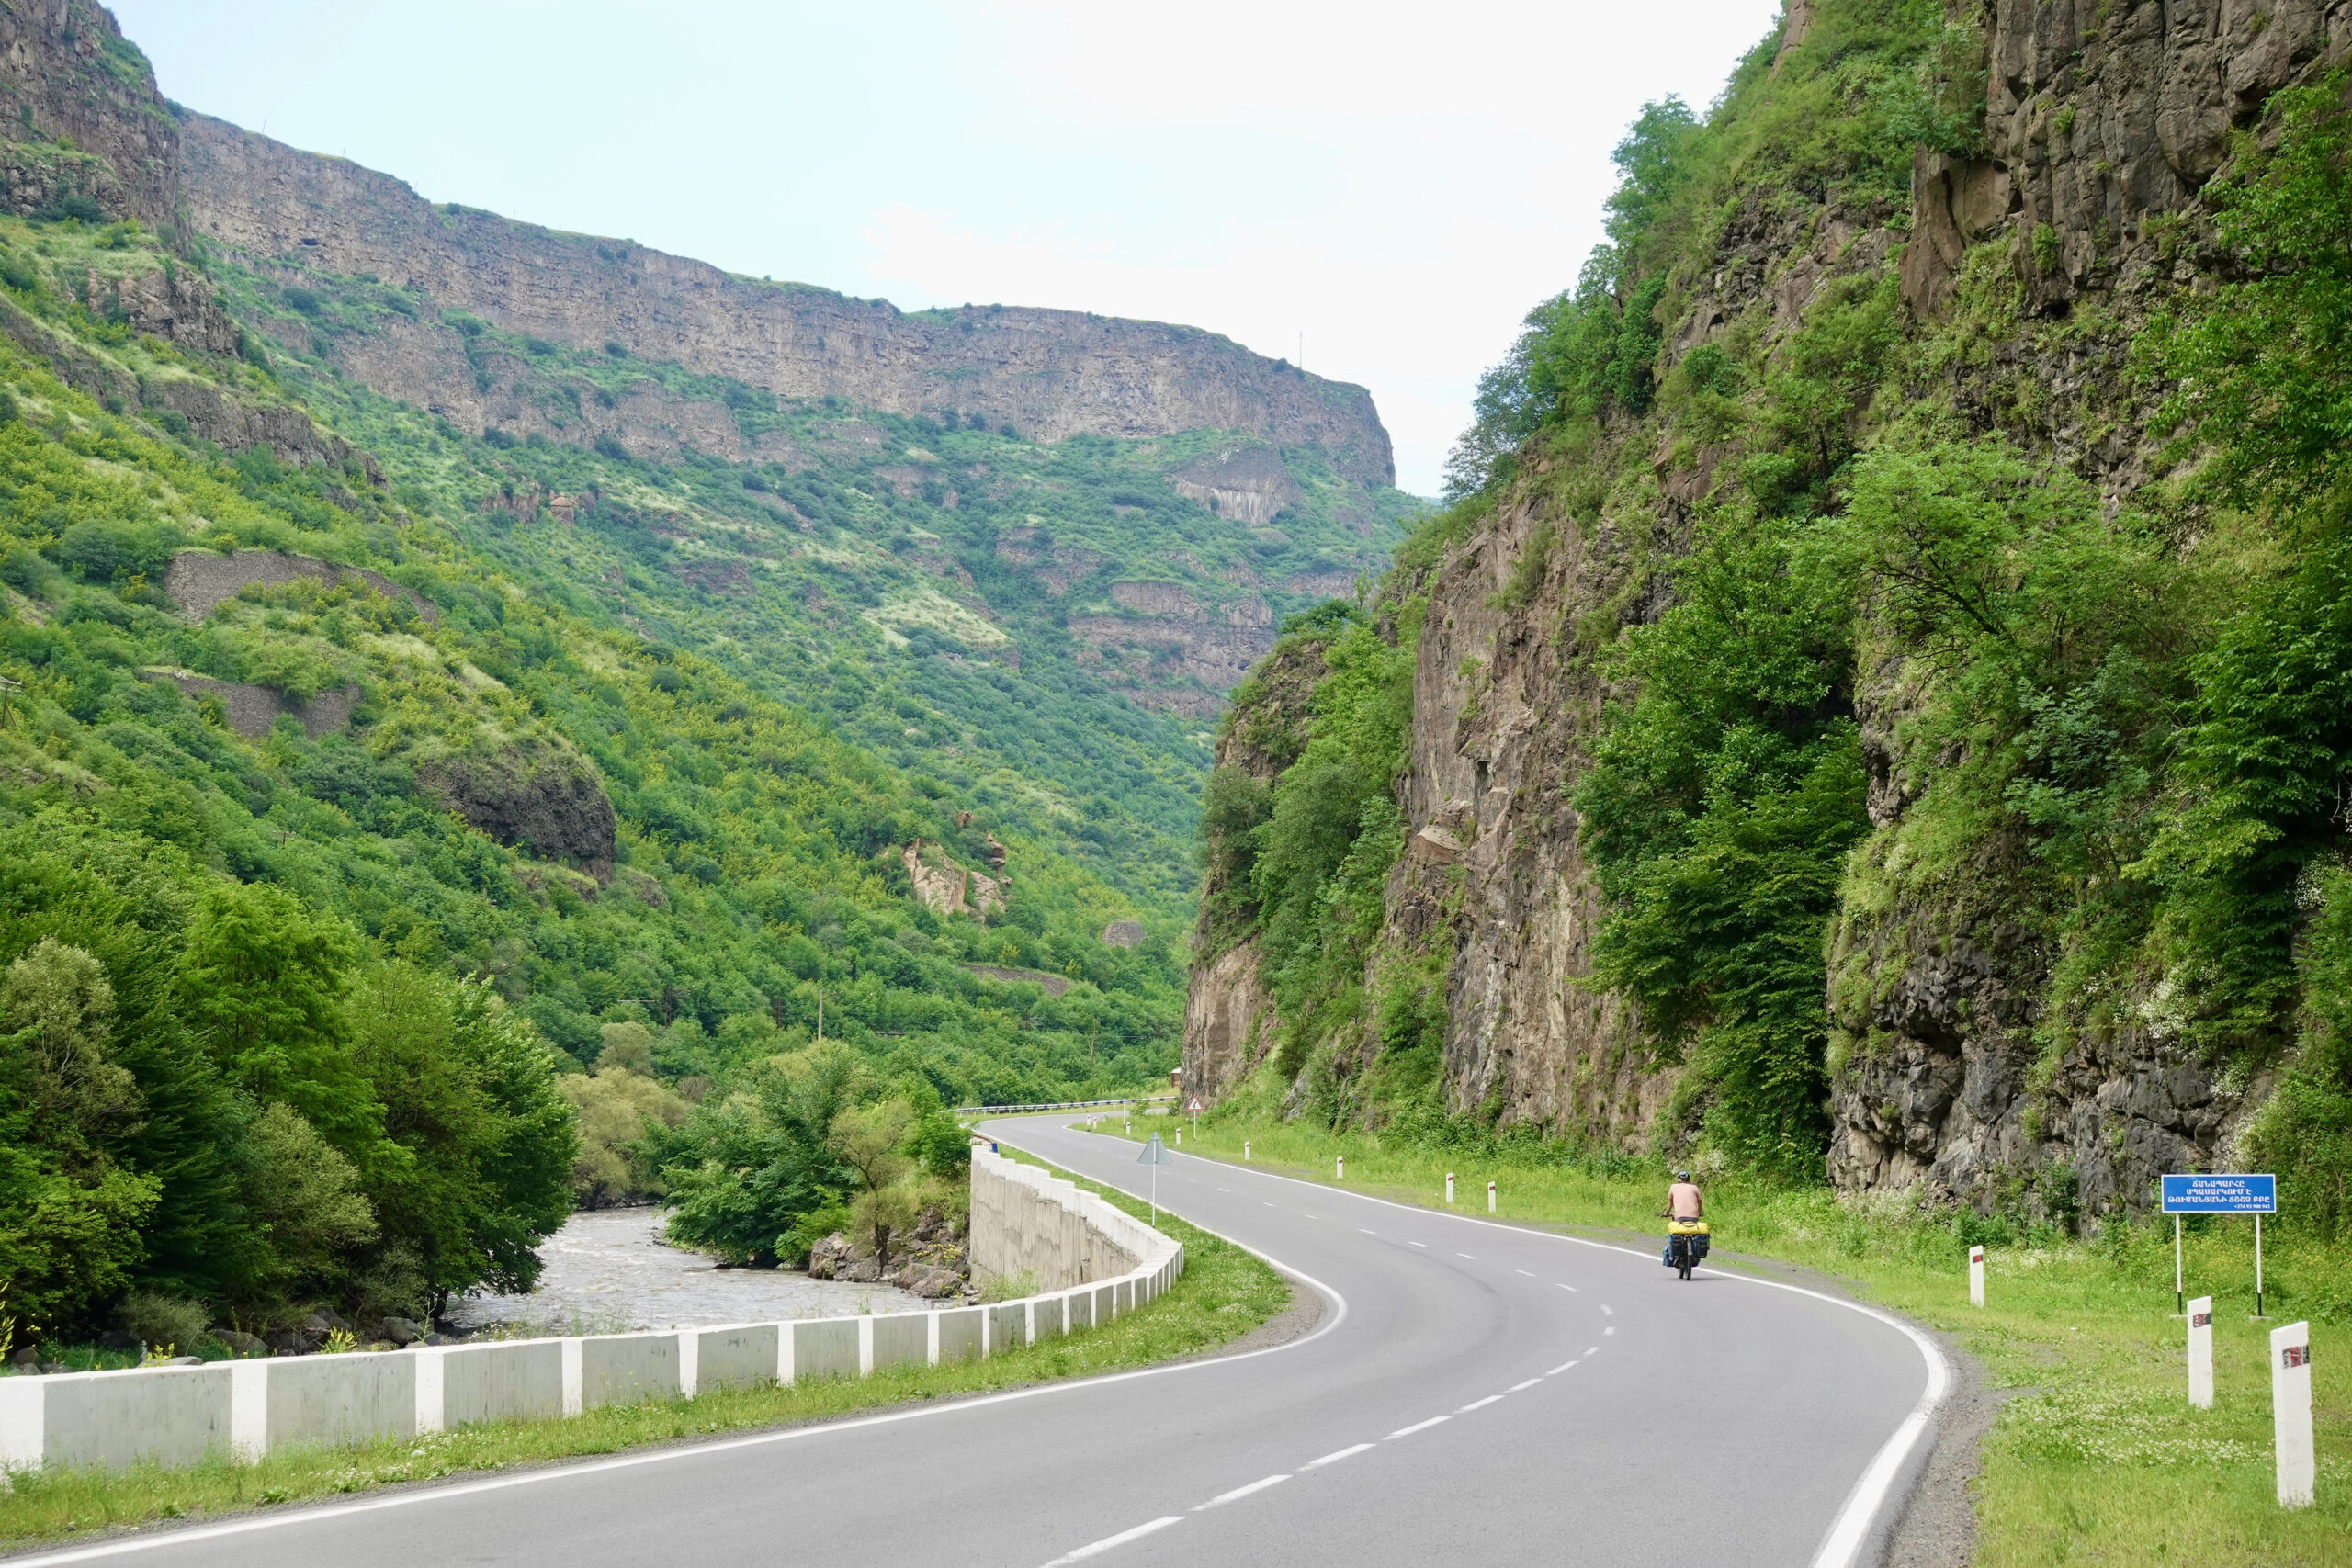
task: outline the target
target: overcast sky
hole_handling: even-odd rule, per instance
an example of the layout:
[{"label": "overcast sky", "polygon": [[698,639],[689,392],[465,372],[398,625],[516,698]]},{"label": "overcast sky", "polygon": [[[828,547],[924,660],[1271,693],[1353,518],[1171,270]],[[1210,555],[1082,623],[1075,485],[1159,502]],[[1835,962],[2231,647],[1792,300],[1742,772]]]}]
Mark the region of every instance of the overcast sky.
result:
[{"label": "overcast sky", "polygon": [[563,228],[630,238],[740,272],[807,281],[914,308],[977,302],[1050,306],[1197,324],[1282,357],[1371,388],[1396,445],[1400,485],[1430,495],[1481,369],[1498,358],[1528,307],[1567,285],[1596,239],[1612,143],[1644,102],[1674,92],[1702,107],[1778,15],[1778,0],[1354,3],[979,0],[885,6],[713,0],[111,0],[170,97],[308,150],[342,154],[403,178],[421,193]]}]

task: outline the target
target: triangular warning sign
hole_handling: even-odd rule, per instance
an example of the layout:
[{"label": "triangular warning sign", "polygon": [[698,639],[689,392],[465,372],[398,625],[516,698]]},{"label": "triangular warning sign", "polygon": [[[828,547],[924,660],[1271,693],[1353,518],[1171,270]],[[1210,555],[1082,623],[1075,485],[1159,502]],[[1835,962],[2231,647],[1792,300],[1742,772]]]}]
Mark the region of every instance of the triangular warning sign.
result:
[{"label": "triangular warning sign", "polygon": [[1204,1109],[1202,1101],[1197,1095],[1191,1098],[1185,1108],[1188,1112],[1198,1112]]}]

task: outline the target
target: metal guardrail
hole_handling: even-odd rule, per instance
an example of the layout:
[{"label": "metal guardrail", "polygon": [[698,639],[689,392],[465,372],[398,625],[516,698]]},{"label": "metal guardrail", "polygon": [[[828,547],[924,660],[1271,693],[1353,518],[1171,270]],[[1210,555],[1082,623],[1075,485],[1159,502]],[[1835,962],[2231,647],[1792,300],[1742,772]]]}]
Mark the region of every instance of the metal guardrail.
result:
[{"label": "metal guardrail", "polygon": [[1146,1105],[1175,1101],[1178,1097],[1172,1094],[1164,1096],[1133,1097],[1070,1102],[962,1106],[953,1108],[952,1114],[960,1115],[1044,1111],[1125,1105]]}]

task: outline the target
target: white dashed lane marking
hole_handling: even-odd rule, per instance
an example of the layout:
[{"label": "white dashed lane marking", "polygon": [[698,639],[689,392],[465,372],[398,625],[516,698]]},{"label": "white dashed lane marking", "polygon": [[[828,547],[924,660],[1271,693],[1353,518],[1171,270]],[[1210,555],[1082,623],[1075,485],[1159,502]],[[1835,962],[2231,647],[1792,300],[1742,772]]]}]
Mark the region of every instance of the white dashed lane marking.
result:
[{"label": "white dashed lane marking", "polygon": [[1046,1568],[1059,1568],[1063,1565],[1080,1562],[1183,1520],[1183,1516],[1167,1516],[1080,1548],[1046,1564]]},{"label": "white dashed lane marking", "polygon": [[1549,1371],[1544,1376],[1555,1376],[1579,1364],[1579,1360],[1571,1360]]},{"label": "white dashed lane marking", "polygon": [[1365,1441],[1321,1457],[1311,1461],[1305,1468],[1310,1469],[1322,1467],[1371,1450],[1374,1445]]},{"label": "white dashed lane marking", "polygon": [[1558,1288],[1572,1293],[1577,1293],[1577,1288],[1565,1283],[1559,1283]]},{"label": "white dashed lane marking", "polygon": [[1408,1427],[1388,1434],[1387,1440],[1393,1440],[1422,1431],[1449,1420],[1450,1416],[1439,1416]]},{"label": "white dashed lane marking", "polygon": [[1288,1473],[1272,1475],[1222,1494],[1203,1504],[1195,1506],[1192,1511],[1198,1512],[1243,1498],[1291,1479]]},{"label": "white dashed lane marking", "polygon": [[1613,1309],[1609,1305],[1604,1303],[1600,1305],[1600,1309],[1605,1315],[1610,1316],[1613,1316]]},{"label": "white dashed lane marking", "polygon": [[1459,1408],[1457,1414],[1471,1412],[1499,1402],[1504,1396],[1499,1394],[1486,1397]]},{"label": "white dashed lane marking", "polygon": [[1539,1378],[1532,1378],[1513,1386],[1508,1393],[1515,1393],[1535,1386],[1543,1380]]}]

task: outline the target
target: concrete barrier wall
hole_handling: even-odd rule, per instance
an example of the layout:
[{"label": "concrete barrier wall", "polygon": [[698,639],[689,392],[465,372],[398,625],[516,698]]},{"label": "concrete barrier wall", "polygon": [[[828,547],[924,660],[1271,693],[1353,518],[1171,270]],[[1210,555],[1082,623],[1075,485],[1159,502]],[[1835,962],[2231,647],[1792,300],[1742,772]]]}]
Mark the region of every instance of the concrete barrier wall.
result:
[{"label": "concrete barrier wall", "polygon": [[548,1339],[435,1348],[421,1354],[438,1362],[441,1400],[439,1417],[428,1429],[442,1429],[489,1421],[558,1416],[577,1411],[566,1399],[566,1341]]},{"label": "concrete barrier wall", "polygon": [[932,1359],[931,1348],[932,1324],[935,1314],[885,1314],[869,1319],[871,1351],[866,1370],[870,1371],[898,1366],[928,1364]]},{"label": "concrete barrier wall", "polygon": [[365,1441],[379,1436],[412,1437],[415,1431],[416,1356],[339,1355],[287,1359],[252,1365],[266,1367],[261,1396],[264,1415],[263,1449],[296,1442],[340,1445]]},{"label": "concrete barrier wall", "polygon": [[706,1390],[865,1375],[880,1368],[975,1359],[1106,1323],[1155,1299],[1181,1277],[1184,1254],[1178,1244],[1069,1182],[976,1148],[973,1165],[973,1247],[978,1270],[985,1230],[999,1276],[1031,1269],[1049,1292],[1020,1301],[929,1312],[415,1348],[399,1352],[247,1359],[191,1367],[0,1377],[0,1472],[57,1466],[184,1465],[216,1453],[248,1461],[283,1445],[348,1445],[494,1421],[569,1416],[608,1404],[693,1395]]},{"label": "concrete barrier wall", "polygon": [[694,1393],[719,1388],[750,1388],[763,1382],[789,1382],[789,1375],[779,1358],[786,1325],[768,1324],[736,1325],[694,1331],[697,1373]]},{"label": "concrete barrier wall", "polygon": [[581,1348],[581,1394],[577,1409],[594,1409],[606,1404],[637,1403],[648,1398],[673,1398],[683,1391],[681,1342],[693,1337],[692,1334],[673,1331],[583,1337],[578,1341]]},{"label": "concrete barrier wall", "polygon": [[1042,1291],[1057,1291],[1120,1277],[1140,1269],[1156,1268],[1174,1244],[1110,1202],[1036,1167],[1016,1163],[982,1149],[975,1149],[971,1177],[972,1213],[968,1246],[976,1279],[984,1280],[1029,1272]]}]

